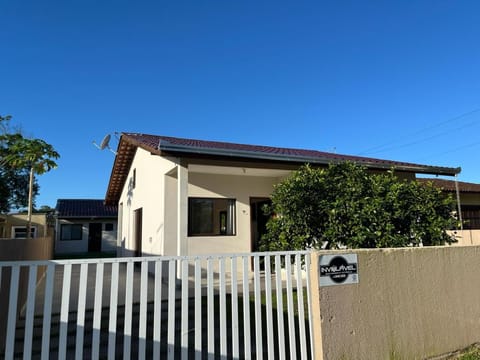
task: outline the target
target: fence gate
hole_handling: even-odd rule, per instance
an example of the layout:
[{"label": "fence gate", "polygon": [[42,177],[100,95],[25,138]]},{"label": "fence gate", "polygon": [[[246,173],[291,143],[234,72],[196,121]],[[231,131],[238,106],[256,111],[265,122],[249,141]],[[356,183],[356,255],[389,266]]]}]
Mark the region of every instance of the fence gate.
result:
[{"label": "fence gate", "polygon": [[82,359],[86,358],[99,359],[211,359],[313,359],[313,344],[311,340],[310,257],[309,252],[282,252],[226,255],[69,260],[26,262],[0,262],[0,355],[6,359]]}]

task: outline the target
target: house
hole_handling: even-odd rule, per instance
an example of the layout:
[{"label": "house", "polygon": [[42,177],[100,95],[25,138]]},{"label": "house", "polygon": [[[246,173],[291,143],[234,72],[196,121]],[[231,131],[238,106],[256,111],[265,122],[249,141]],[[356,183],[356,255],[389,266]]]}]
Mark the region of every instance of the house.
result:
[{"label": "house", "polygon": [[116,252],[117,225],[118,209],[116,204],[106,205],[102,199],[58,199],[55,210],[56,225],[55,246],[55,255],[94,252],[108,252],[112,253]]},{"label": "house", "polygon": [[433,178],[419,178],[419,182],[430,182],[435,186],[442,189],[446,193],[451,194],[459,202],[461,211],[462,228],[458,230],[452,231],[459,242],[452,244],[461,246],[466,245],[480,245],[480,184],[464,182]]},{"label": "house", "polygon": [[[7,239],[23,239],[27,238],[27,231],[28,215],[25,213],[11,213],[2,215],[0,216],[0,238]],[[50,223],[49,225],[50,217],[48,213],[34,213],[31,217],[31,227],[30,225],[31,238],[46,237],[52,235],[52,228]]]},{"label": "house", "polygon": [[412,179],[418,174],[429,174],[453,176],[460,172],[460,168],[439,167],[322,152],[313,150],[293,149],[178,138],[143,134],[123,133],[120,138],[105,199],[107,205],[118,205],[118,245],[123,256],[162,255],[192,255],[218,253],[245,253],[257,250],[259,239],[264,230],[267,219],[261,210],[263,204],[267,204],[274,185],[305,163],[317,166],[326,166],[333,162],[352,161],[363,165],[374,171],[384,171],[394,168],[399,176]]}]

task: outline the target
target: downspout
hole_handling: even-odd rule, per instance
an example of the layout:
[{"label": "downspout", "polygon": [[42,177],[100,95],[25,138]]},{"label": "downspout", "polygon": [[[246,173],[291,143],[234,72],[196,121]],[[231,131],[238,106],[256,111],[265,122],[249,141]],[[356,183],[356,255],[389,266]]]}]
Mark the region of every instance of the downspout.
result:
[{"label": "downspout", "polygon": [[52,251],[54,254],[57,250],[57,245],[59,241],[59,238],[61,234],[59,218],[59,213],[57,209],[54,213],[55,219],[55,225],[53,237],[54,237],[53,251]]},{"label": "downspout", "polygon": [[[180,159],[177,165],[177,252],[176,256],[188,256],[188,229],[187,225],[188,213],[188,164]],[[181,279],[182,269],[180,260],[177,266],[177,279]]]},{"label": "downspout", "polygon": [[455,183],[456,195],[457,203],[458,219],[460,222],[460,229],[462,232],[462,237],[463,235],[463,222],[461,208],[460,195],[458,181],[458,174],[455,174]]}]

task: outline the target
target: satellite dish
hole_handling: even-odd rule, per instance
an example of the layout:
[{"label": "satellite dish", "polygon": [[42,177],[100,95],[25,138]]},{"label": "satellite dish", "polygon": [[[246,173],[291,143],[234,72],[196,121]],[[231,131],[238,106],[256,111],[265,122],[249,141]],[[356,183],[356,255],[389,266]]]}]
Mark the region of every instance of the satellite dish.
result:
[{"label": "satellite dish", "polygon": [[109,148],[109,143],[111,136],[110,134],[107,134],[103,139],[100,145],[100,150],[104,150],[105,148]]},{"label": "satellite dish", "polygon": [[97,145],[94,140],[93,142],[94,146],[101,150],[103,150],[106,148],[110,150],[110,151],[116,155],[117,154],[114,150],[110,148],[109,144],[110,138],[111,140],[111,135],[109,134],[107,134],[103,139],[100,145]]}]

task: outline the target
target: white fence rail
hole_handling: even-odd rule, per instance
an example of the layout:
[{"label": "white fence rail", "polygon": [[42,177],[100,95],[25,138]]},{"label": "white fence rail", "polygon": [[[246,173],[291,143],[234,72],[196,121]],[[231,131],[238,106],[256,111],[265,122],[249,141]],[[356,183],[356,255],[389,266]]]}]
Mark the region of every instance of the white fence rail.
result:
[{"label": "white fence rail", "polygon": [[311,340],[311,307],[309,281],[310,256],[308,252],[285,252],[183,257],[157,257],[20,262],[0,262],[0,297],[8,298],[8,303],[0,311],[6,321],[0,322],[0,355],[6,359],[99,358],[210,359],[244,358],[249,359],[309,359],[313,357],[313,344]]}]

